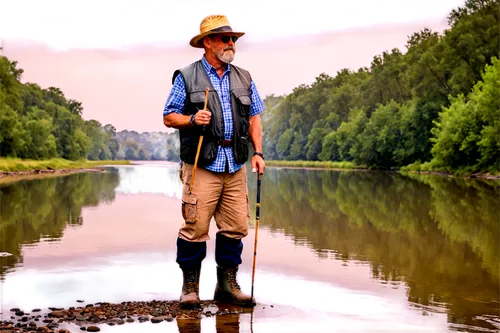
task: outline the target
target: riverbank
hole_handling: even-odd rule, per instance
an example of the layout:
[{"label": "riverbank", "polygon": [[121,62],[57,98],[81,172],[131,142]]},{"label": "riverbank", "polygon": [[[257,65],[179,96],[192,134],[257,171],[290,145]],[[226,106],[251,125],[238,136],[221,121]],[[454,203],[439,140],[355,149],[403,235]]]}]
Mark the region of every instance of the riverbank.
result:
[{"label": "riverbank", "polygon": [[[49,160],[26,160],[11,158],[0,158],[0,178],[8,176],[18,177],[19,176],[30,176],[37,177],[40,175],[52,175],[82,172],[103,172],[102,166],[109,165],[128,165],[133,163],[127,160],[114,160],[92,161],[87,160],[73,161],[58,158]],[[362,165],[357,165],[353,162],[315,161],[301,161],[269,160],[265,162],[267,167],[273,167],[311,169],[348,170],[362,171],[373,170],[398,172],[402,174],[410,173],[436,175],[450,177],[470,178],[491,179],[491,180],[500,179],[500,173],[488,171],[480,172],[473,172],[469,170],[461,170],[451,171],[441,168],[422,168],[422,165],[412,165],[400,168],[386,169],[378,169],[372,168]]]},{"label": "riverbank", "polygon": [[0,177],[5,176],[12,176],[46,174],[69,173],[76,172],[103,171],[97,168],[98,167],[106,165],[126,165],[130,164],[130,161],[124,160],[114,160],[92,161],[86,160],[72,161],[58,158],[47,160],[26,160],[14,158],[0,158]]},{"label": "riverbank", "polygon": [[420,163],[416,162],[407,166],[401,167],[398,171],[403,174],[408,173],[426,174],[443,176],[452,177],[465,178],[469,178],[492,179],[490,180],[500,179],[500,172],[497,170],[478,170],[471,167],[469,168],[465,168],[453,169],[450,167],[437,166],[432,162]]},{"label": "riverbank", "polygon": [[478,172],[467,170],[458,170],[452,171],[441,168],[435,168],[423,169],[416,165],[412,165],[400,168],[384,169],[371,168],[361,165],[357,165],[352,162],[313,161],[292,161],[270,160],[266,162],[266,166],[272,167],[295,168],[329,169],[334,170],[358,170],[356,171],[365,170],[370,170],[398,172],[402,174],[410,173],[436,175],[448,177],[473,178],[488,179],[494,180],[500,178],[500,173],[498,172],[486,171]]}]

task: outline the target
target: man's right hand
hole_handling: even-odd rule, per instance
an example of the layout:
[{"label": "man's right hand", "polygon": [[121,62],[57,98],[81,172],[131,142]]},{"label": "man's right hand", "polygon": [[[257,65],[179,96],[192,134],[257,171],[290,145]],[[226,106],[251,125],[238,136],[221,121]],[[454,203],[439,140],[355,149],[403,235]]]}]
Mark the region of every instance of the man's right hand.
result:
[{"label": "man's right hand", "polygon": [[208,110],[200,110],[195,114],[194,121],[196,125],[208,125],[210,122],[211,117],[211,113],[210,110],[206,109]]}]

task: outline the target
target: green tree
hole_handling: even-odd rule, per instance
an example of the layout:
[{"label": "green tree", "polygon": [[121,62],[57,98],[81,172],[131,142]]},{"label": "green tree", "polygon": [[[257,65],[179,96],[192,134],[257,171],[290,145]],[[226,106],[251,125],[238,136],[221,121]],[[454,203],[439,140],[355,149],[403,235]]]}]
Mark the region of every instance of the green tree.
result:
[{"label": "green tree", "polygon": [[[278,159],[339,160],[354,161],[377,168],[399,167],[413,163],[430,161],[433,157],[432,129],[443,108],[448,108],[459,94],[467,95],[481,77],[481,72],[485,65],[492,64],[492,59],[500,53],[499,35],[500,15],[498,0],[466,0],[463,6],[451,12],[448,18],[450,27],[441,34],[425,28],[409,36],[405,52],[395,48],[374,56],[369,68],[362,67],[355,71],[345,68],[332,77],[324,73],[320,74],[312,85],[300,85],[278,102],[272,98],[268,99],[272,106],[263,123],[264,136],[264,146],[270,157]],[[496,127],[492,124],[478,135],[486,136],[482,142],[482,149],[476,148],[474,159],[481,159],[481,168],[488,168],[487,163],[496,163],[490,158],[494,155]],[[466,160],[466,156],[455,158],[462,161],[449,166],[453,168]]]},{"label": "green tree", "polygon": [[[22,69],[17,68],[17,62],[9,60],[5,57],[0,57],[0,129],[0,156],[40,159],[55,157],[60,157],[73,160],[82,159],[98,160],[124,158],[127,152],[125,148],[121,149],[120,144],[131,139],[137,144],[133,148],[128,147],[128,155],[136,159],[141,149],[140,157],[145,159],[152,158],[178,160],[179,153],[178,132],[170,133],[124,131],[118,134],[115,127],[111,124],[101,125],[97,120],[83,120],[82,116],[84,108],[82,102],[72,99],[68,99],[60,88],[51,86],[44,90],[34,83],[20,83]],[[281,97],[274,97],[275,103],[279,104]]]},{"label": "green tree", "polygon": [[494,57],[492,66],[487,66],[483,76],[483,81],[479,81],[474,87],[470,95],[466,97],[462,94],[452,100],[452,104],[441,112],[435,128],[431,131],[436,137],[432,139],[435,144],[432,150],[434,157],[434,163],[441,166],[450,166],[454,168],[463,167],[468,167],[473,169],[491,167],[498,171],[500,158],[500,61]]}]

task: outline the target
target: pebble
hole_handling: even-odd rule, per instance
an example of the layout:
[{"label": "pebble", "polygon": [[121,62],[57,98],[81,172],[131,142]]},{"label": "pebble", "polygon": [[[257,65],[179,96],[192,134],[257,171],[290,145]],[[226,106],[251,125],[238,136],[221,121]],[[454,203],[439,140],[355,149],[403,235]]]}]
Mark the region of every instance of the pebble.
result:
[{"label": "pebble", "polygon": [[[102,302],[73,307],[66,309],[58,307],[50,307],[48,312],[40,309],[32,309],[33,314],[25,313],[21,308],[13,308],[9,310],[16,316],[11,316],[9,321],[0,321],[0,332],[13,332],[20,333],[24,332],[67,333],[76,333],[64,328],[59,328],[60,323],[71,323],[78,324],[79,330],[90,332],[99,332],[100,328],[96,325],[107,324],[111,326],[136,322],[143,323],[148,322],[161,325],[164,321],[171,322],[177,319],[210,317],[214,315],[223,315],[233,313],[251,313],[251,309],[246,308],[220,309],[212,301],[201,301],[201,309],[195,310],[184,310],[180,308],[178,301],[160,301],[154,300],[147,302],[123,302],[117,304]],[[83,303],[83,300],[77,300],[78,303]]]}]

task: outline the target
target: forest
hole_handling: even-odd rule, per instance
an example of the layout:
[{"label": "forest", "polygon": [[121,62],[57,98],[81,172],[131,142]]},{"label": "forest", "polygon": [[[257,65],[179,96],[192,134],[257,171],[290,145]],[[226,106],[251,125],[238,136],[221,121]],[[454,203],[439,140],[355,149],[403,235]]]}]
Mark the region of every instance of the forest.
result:
[{"label": "forest", "polygon": [[[405,50],[393,49],[374,56],[370,66],[357,69],[340,69],[334,77],[324,73],[319,74],[311,85],[300,85],[287,95],[281,96],[269,95],[265,97],[266,111],[262,114],[264,149],[266,160],[351,162],[368,168],[489,172],[498,172],[500,160],[500,56],[499,29],[500,17],[499,0],[466,0],[463,6],[451,11],[448,16],[448,29],[439,34],[426,28],[408,37]],[[0,56],[0,157],[12,157],[41,160],[56,157],[72,160],[179,160],[178,133],[148,132],[141,133],[131,130],[117,131],[112,124],[102,124],[96,120],[84,120],[82,102],[69,98],[57,87],[42,88],[35,83],[21,83],[23,69],[19,68],[17,61]]]},{"label": "forest", "polygon": [[49,87],[45,89],[34,83],[21,83],[22,69],[17,67],[17,61],[12,61],[2,55],[0,59],[0,156],[26,159],[43,160],[57,157],[72,160],[122,160],[178,160],[178,133],[145,132],[141,133],[126,130],[118,132],[112,124],[103,125],[97,120],[86,120],[82,118],[83,107],[82,102],[67,98],[58,87]]},{"label": "forest", "polygon": [[468,0],[463,7],[453,10],[448,16],[448,28],[441,35],[426,28],[409,36],[404,53],[396,48],[375,56],[369,66],[356,70],[342,69],[333,77],[322,72],[311,85],[299,85],[287,96],[266,96],[267,111],[263,119],[265,157],[272,160],[349,161],[371,168],[398,168],[408,166],[418,169],[429,169],[477,171],[498,171],[500,159],[500,123],[499,0]]}]

